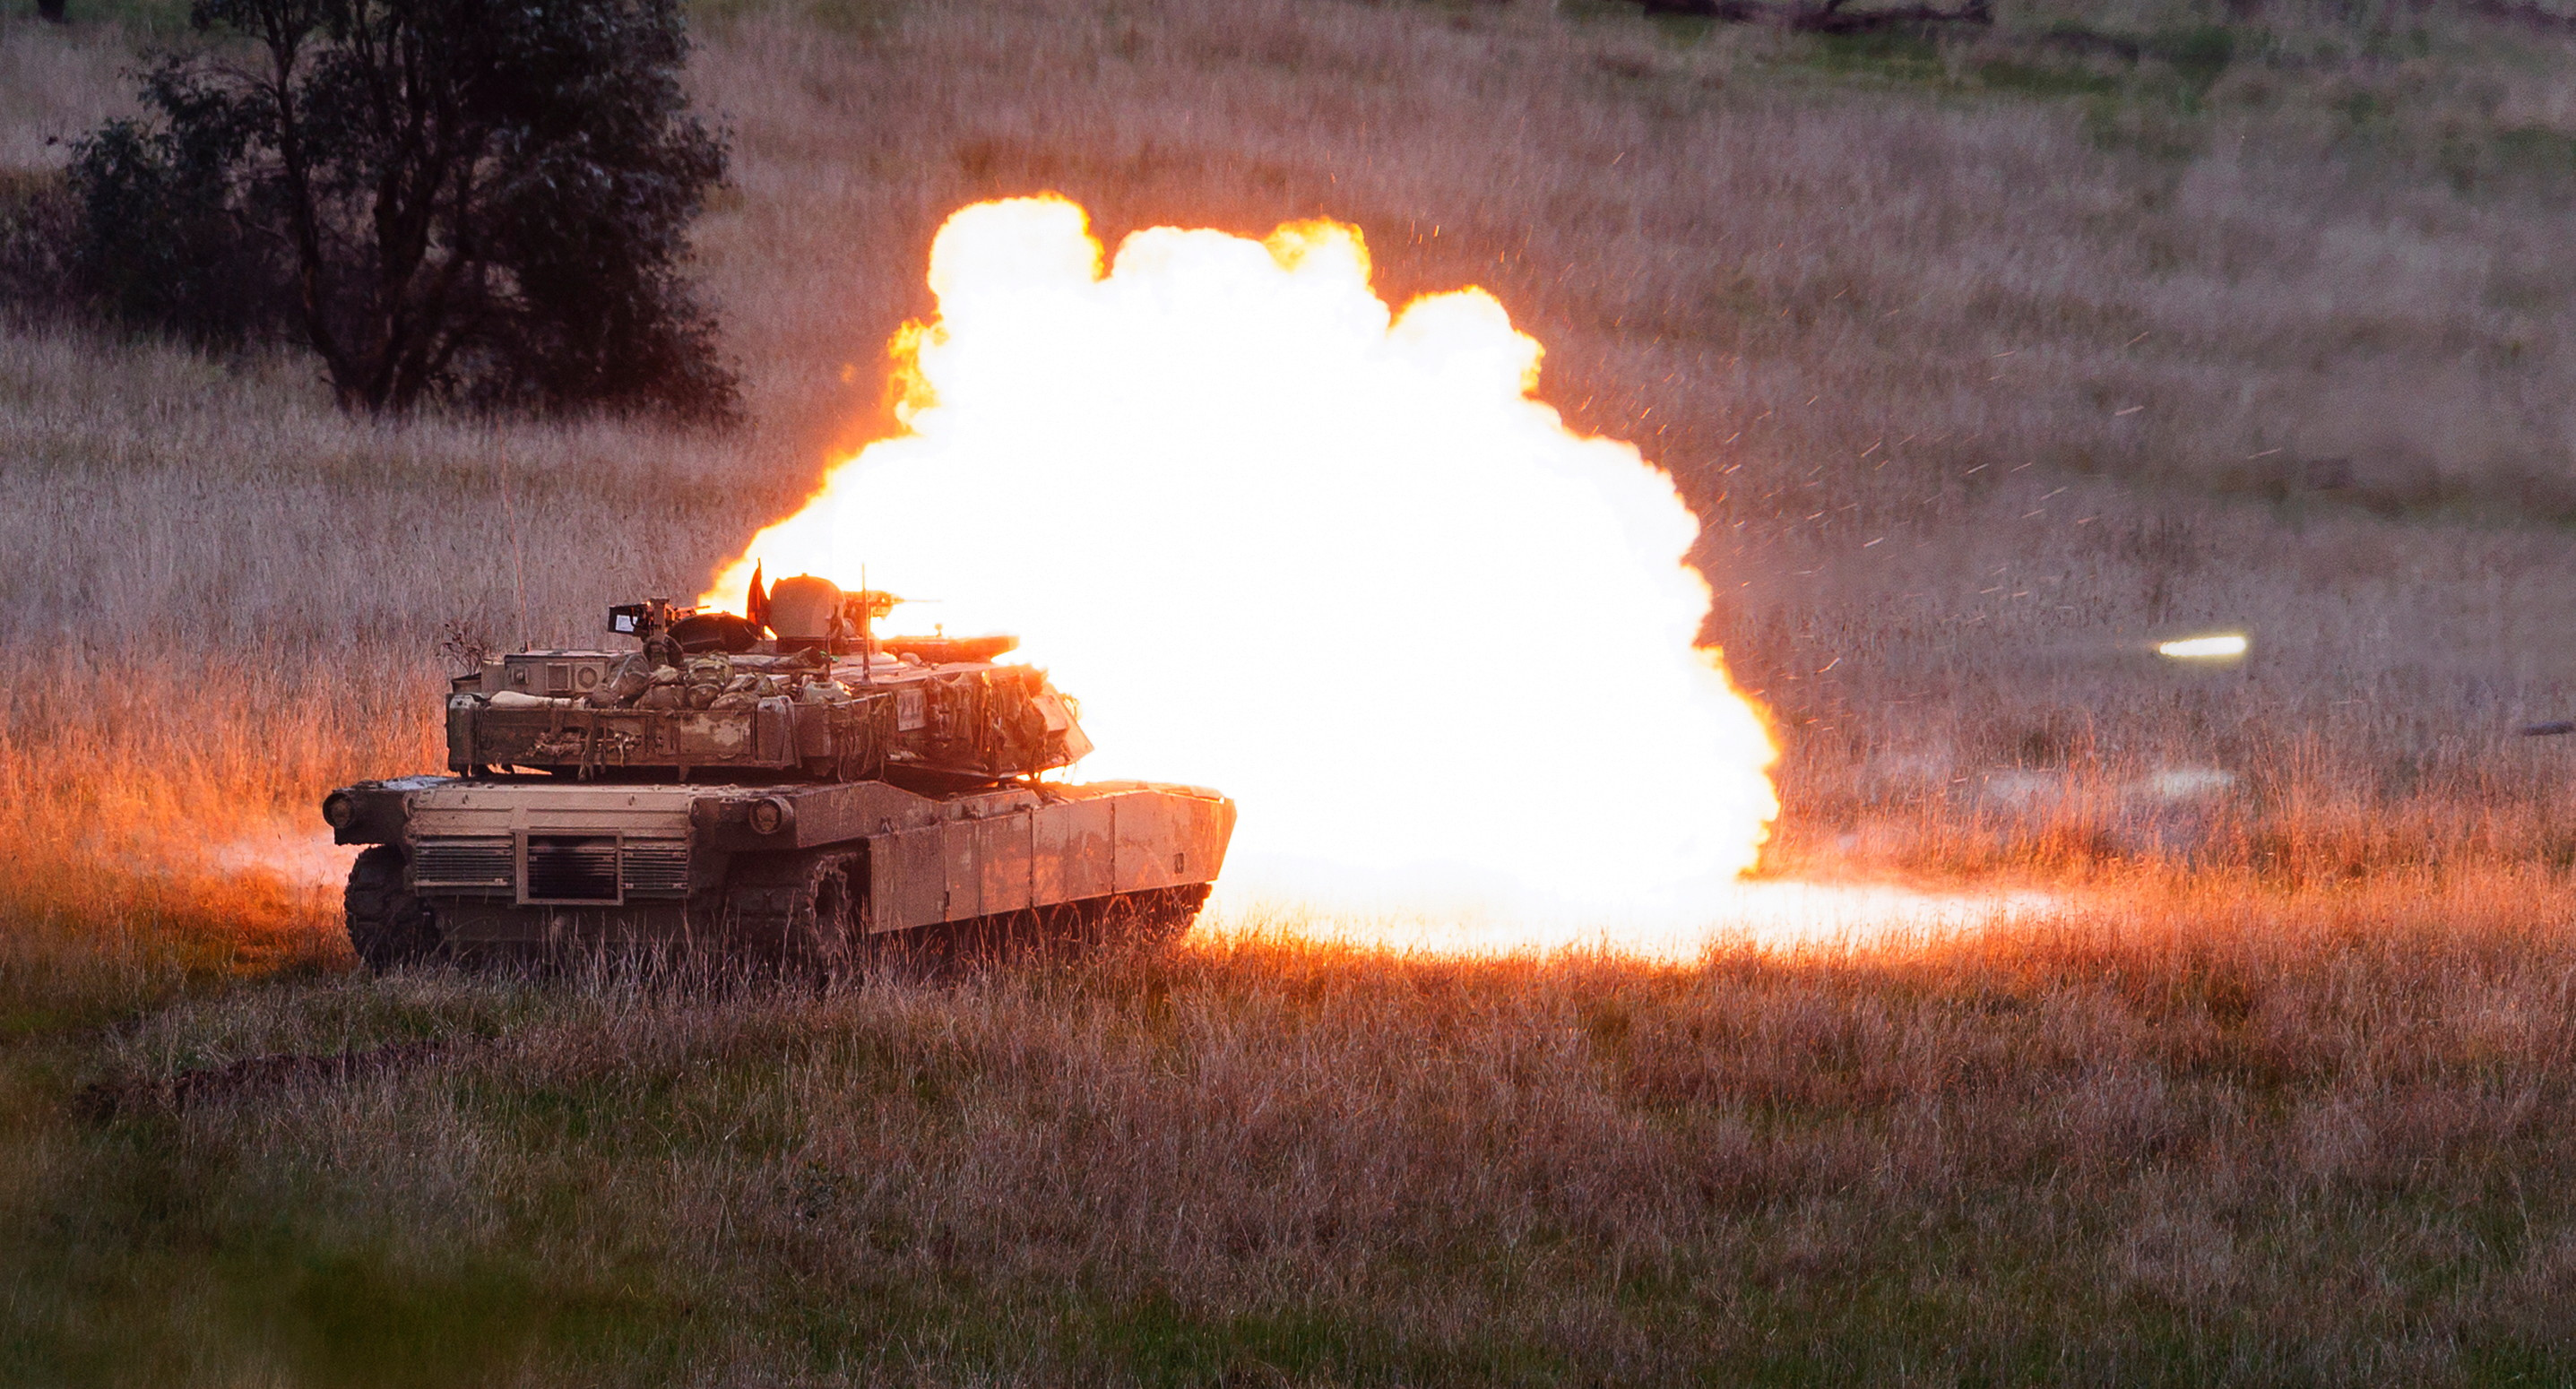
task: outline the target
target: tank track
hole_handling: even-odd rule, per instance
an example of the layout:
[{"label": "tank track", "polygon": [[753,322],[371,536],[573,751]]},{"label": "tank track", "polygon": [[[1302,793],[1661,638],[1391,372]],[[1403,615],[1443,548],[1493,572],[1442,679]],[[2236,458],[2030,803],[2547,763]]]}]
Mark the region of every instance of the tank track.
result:
[{"label": "tank track", "polygon": [[977,918],[924,929],[926,943],[936,943],[945,954],[994,954],[1029,948],[1053,948],[1084,952],[1115,949],[1159,950],[1178,940],[1201,910],[1211,890],[1205,883],[1103,896],[1018,912]]},{"label": "tank track", "polygon": [[[730,953],[795,969],[837,972],[859,969],[883,949],[915,949],[946,957],[988,955],[1029,948],[1085,951],[1116,948],[1161,949],[1182,937],[1211,891],[1205,883],[1108,896],[867,937],[857,927],[867,851],[858,847],[743,856],[735,862],[705,932]],[[379,845],[364,849],[354,864],[343,896],[348,935],[359,960],[373,973],[455,956],[443,940],[431,904],[403,887],[404,856],[399,847]],[[477,952],[474,960],[521,958],[516,951]]]},{"label": "tank track", "polygon": [[1201,911],[1212,889],[1206,884],[1196,884],[1090,900],[1100,905],[1098,918],[1084,938],[1091,943],[1158,949],[1178,940]]},{"label": "tank track", "polygon": [[362,851],[354,862],[343,894],[346,928],[353,949],[369,971],[380,972],[443,957],[446,949],[429,903],[403,888],[404,857],[401,848],[378,844]]},{"label": "tank track", "polygon": [[834,971],[859,967],[883,949],[917,949],[936,955],[984,954],[1027,947],[1160,949],[1178,940],[1202,909],[1211,889],[1204,884],[1098,897],[1042,908],[974,918],[877,936],[861,935],[856,926],[864,850],[813,850],[744,859],[731,870],[722,907],[721,939],[753,956],[790,965]]},{"label": "tank track", "polygon": [[747,856],[733,864],[719,909],[719,936],[725,943],[760,957],[791,964],[836,967],[854,963],[866,944],[855,929],[859,890],[851,874],[864,868],[864,851],[820,849],[790,853]]}]

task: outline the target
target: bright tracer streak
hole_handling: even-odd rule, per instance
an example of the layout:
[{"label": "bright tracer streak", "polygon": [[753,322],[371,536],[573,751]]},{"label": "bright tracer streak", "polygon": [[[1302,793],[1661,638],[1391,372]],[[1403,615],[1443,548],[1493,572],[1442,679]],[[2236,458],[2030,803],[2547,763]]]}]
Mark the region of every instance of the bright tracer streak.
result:
[{"label": "bright tracer streak", "polygon": [[1171,779],[1220,787],[1242,807],[1227,883],[1365,908],[1482,905],[1511,915],[1691,916],[1754,858],[1778,807],[1765,771],[1775,755],[1760,719],[1694,639],[1710,594],[1682,559],[1698,529],[1668,480],[1625,443],[1577,436],[1531,396],[1540,350],[1482,290],[1427,296],[1396,315],[1372,292],[1357,230],[1322,222],[1283,228],[1264,243],[1211,231],[1149,230],[1127,238],[1106,277],[1080,208],[1056,199],[979,204],[953,215],[934,243],[930,276],[940,315],[903,336],[906,431],[838,466],[803,511],[759,533],[704,600],[738,606],[755,558],[772,579],[805,571],[938,602],[897,610],[893,628],[1021,632],[1026,656],[1078,697],[1098,750],[1078,774]]},{"label": "bright tracer streak", "polygon": [[2239,633],[2175,640],[2162,643],[2157,647],[2158,653],[2169,658],[2188,659],[2210,659],[2242,656],[2249,648],[2249,640]]}]

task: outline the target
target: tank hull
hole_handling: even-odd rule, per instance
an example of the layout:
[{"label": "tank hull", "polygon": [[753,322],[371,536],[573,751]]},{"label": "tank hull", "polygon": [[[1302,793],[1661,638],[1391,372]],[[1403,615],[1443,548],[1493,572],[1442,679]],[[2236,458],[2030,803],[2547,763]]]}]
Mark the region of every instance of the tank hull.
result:
[{"label": "tank hull", "polygon": [[[1018,919],[1059,924],[1094,919],[1124,905],[1183,926],[1221,870],[1236,812],[1230,800],[1203,788],[1132,782],[1062,785],[1011,784],[940,796],[878,780],[795,784],[615,783],[552,777],[419,777],[356,784],[334,793],[324,808],[339,843],[370,845],[368,910],[407,911],[428,923],[372,964],[436,953],[464,956],[609,947],[743,949],[836,957],[892,934],[949,924]],[[351,934],[368,956],[357,881],[352,878]]]}]

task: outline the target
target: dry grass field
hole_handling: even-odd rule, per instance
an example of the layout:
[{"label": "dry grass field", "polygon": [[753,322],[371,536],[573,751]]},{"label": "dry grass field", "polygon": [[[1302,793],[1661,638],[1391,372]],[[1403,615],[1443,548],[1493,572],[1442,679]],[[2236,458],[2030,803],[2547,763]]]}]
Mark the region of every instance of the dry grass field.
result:
[{"label": "dry grass field", "polygon": [[[752,404],[744,430],[343,419],[300,359],[224,363],[31,323],[0,335],[0,1374],[7,1383],[2566,1383],[2576,1379],[2576,995],[2574,748],[2513,739],[2517,723],[2576,712],[2575,42],[2547,6],[2006,4],[1984,34],[1832,40],[1563,3],[1358,5],[1339,0],[707,0],[695,84],[736,137],[736,175],[699,244]],[[1581,426],[1644,446],[1705,518],[1716,637],[1783,730],[1785,821],[1765,872],[2055,892],[2061,913],[1963,941],[1716,955],[1689,969],[1600,959],[1400,960],[1261,939],[1097,963],[1027,960],[816,991],[720,981],[352,975],[324,892],[280,858],[336,780],[431,766],[441,634],[576,640],[607,601],[686,592],[884,418],[881,343],[927,307],[922,252],[956,205],[1044,187],[1082,200],[1108,234],[1168,221],[1252,231],[1313,214],[1359,223],[1390,293],[1484,284],[1549,348],[1544,393]],[[175,33],[172,7],[74,4],[69,28],[0,18],[0,189],[120,104],[118,68]],[[2149,641],[2211,628],[2252,632],[2253,658],[2216,672],[2158,663]]]},{"label": "dry grass field", "polygon": [[[1636,1383],[2563,1384],[2576,1297],[2566,1031],[2571,951],[2557,919],[2412,885],[2286,907],[2214,892],[2101,907],[2037,932],[1933,954],[1723,955],[1686,971],[1593,960],[1456,963],[1359,958],[1284,944],[927,979],[898,976],[831,993],[650,988],[608,977],[527,982],[306,973],[219,988],[115,984],[67,997],[13,1066],[0,1177],[0,1353],[22,1383]],[[356,1054],[342,1071],[245,1058]]]}]

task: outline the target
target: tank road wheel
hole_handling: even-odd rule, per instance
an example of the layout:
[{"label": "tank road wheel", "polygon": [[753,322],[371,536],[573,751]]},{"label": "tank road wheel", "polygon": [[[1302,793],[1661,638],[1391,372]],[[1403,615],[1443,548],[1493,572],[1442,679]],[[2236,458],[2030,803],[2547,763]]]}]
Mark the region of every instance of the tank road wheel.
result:
[{"label": "tank road wheel", "polygon": [[398,846],[380,845],[367,848],[355,859],[344,893],[345,924],[353,949],[366,968],[377,973],[441,956],[443,943],[428,903],[403,887],[404,857]]},{"label": "tank road wheel", "polygon": [[836,972],[856,965],[863,941],[861,928],[865,873],[862,855],[851,850],[751,855],[736,861],[728,881],[723,913],[727,919],[726,943],[754,956],[793,966]]}]

